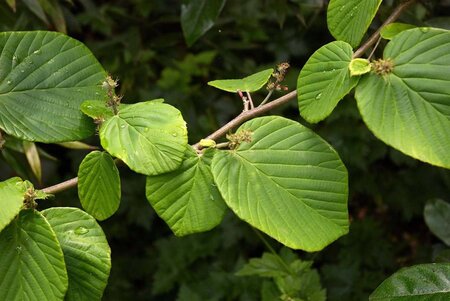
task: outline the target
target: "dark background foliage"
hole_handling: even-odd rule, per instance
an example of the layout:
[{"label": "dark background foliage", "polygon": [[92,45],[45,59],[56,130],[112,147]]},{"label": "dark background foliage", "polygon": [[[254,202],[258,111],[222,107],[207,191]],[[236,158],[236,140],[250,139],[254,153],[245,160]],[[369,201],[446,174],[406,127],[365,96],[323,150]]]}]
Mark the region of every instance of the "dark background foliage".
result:
[{"label": "dark background foliage", "polygon": [[[326,26],[326,0],[268,0],[228,1],[215,25],[191,47],[187,47],[180,26],[180,1],[111,0],[107,1],[73,0],[60,3],[68,34],[87,44],[108,71],[120,80],[119,94],[124,95],[123,102],[130,103],[162,97],[181,110],[188,125],[190,142],[195,143],[240,112],[242,105],[238,96],[218,91],[206,85],[209,80],[242,77],[284,61],[292,64],[285,84],[294,90],[300,68],[317,48],[332,40]],[[440,247],[438,239],[431,235],[423,220],[423,204],[430,198],[446,198],[450,189],[450,172],[416,161],[386,146],[370,133],[360,118],[354,99],[350,96],[340,103],[335,112],[326,120],[316,125],[310,125],[299,119],[295,101],[273,112],[299,121],[316,131],[337,149],[348,169],[350,177],[349,207],[351,219],[350,233],[320,252],[312,254],[297,252],[303,259],[314,260],[314,267],[318,269],[329,300],[365,300],[371,291],[384,279],[402,266],[433,261],[433,254]],[[238,277],[233,274],[251,257],[259,257],[267,249],[252,229],[229,212],[220,226],[210,232],[181,238],[175,237],[146,201],[144,193],[145,178],[121,167],[122,191],[121,207],[113,217],[101,223],[112,249],[113,270],[103,300],[258,300],[261,282],[257,277]],[[38,184],[28,168],[23,154],[3,148],[0,164],[1,181],[17,174],[34,182],[37,187],[45,187],[75,176],[79,165],[86,152],[70,150],[54,145],[40,144],[40,148],[49,155],[43,159],[43,182]],[[4,1],[0,1],[0,30],[62,30],[64,23],[61,19],[48,17],[46,22],[30,10],[25,1],[18,1],[15,13]],[[402,21],[418,25],[428,24],[449,28],[450,1],[423,1],[402,15]],[[41,202],[40,208],[51,206],[80,206],[75,189],[57,195],[53,200]],[[374,30],[391,10],[396,1],[385,1],[370,30]],[[265,91],[254,95],[253,99],[263,99]],[[98,145],[98,137],[93,137],[88,143]],[[267,238],[276,250],[282,246]]]}]

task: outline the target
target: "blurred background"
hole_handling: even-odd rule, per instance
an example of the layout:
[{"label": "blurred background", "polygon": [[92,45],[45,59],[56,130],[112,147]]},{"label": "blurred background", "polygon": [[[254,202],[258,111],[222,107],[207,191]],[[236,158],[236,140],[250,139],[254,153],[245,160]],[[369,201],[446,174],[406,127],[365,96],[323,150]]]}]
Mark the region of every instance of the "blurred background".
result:
[{"label": "blurred background", "polygon": [[[207,85],[210,80],[242,77],[287,61],[291,66],[284,84],[294,91],[299,71],[310,55],[321,46],[333,40],[326,27],[326,0],[267,0],[227,1],[214,26],[189,47],[185,41],[180,23],[182,2],[173,0],[116,0],[102,1],[80,0],[0,0],[0,31],[25,30],[55,30],[64,32],[86,44],[109,73],[119,80],[118,94],[123,95],[123,103],[132,103],[161,97],[181,111],[188,125],[190,143],[195,143],[240,113],[243,104],[238,96],[217,90]],[[423,219],[423,208],[427,200],[439,198],[449,201],[450,172],[409,158],[377,140],[362,121],[351,94],[340,103],[331,116],[321,123],[312,125],[299,118],[296,100],[272,112],[298,121],[314,130],[336,148],[349,172],[350,180],[349,208],[351,220],[350,233],[318,253],[295,252],[301,259],[314,261],[313,266],[319,273],[322,287],[326,289],[328,300],[364,300],[383,280],[401,267],[424,262],[432,262],[443,245],[428,229]],[[251,258],[260,256],[269,249],[249,226],[228,212],[220,226],[210,232],[177,238],[155,213],[145,198],[145,177],[134,173],[121,165],[122,197],[120,209],[113,217],[101,223],[112,249],[112,272],[103,300],[260,300],[261,280],[257,277],[239,277],[234,274]],[[17,175],[34,183],[36,187],[43,188],[76,176],[79,164],[88,151],[70,149],[57,145],[37,144],[42,162],[42,180],[37,179],[30,168],[22,147],[11,140],[0,152],[0,181]],[[417,25],[429,25],[450,29],[450,0],[437,1],[421,1],[402,15],[400,21]],[[80,206],[75,188],[39,204],[39,210],[51,206]],[[389,14],[399,1],[385,0],[369,31],[373,32]],[[281,245],[266,236],[267,243],[278,252]],[[257,103],[265,97],[267,90],[252,95]],[[96,136],[83,142],[100,145]],[[286,92],[276,92],[274,98]]]}]

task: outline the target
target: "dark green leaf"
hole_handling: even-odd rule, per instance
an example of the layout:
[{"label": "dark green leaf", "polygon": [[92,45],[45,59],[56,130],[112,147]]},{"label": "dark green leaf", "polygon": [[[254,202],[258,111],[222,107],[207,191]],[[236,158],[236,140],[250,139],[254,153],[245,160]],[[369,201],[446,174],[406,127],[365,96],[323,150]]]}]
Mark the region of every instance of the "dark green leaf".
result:
[{"label": "dark green leaf", "polygon": [[433,233],[438,237],[446,244],[450,247],[450,204],[438,199],[427,201],[424,210],[424,215],[425,221],[428,226]]},{"label": "dark green leaf", "polygon": [[115,213],[119,207],[121,195],[121,187],[120,183],[119,172],[111,156],[107,152],[93,151],[86,156],[80,165],[78,173],[78,194],[84,210],[99,220],[105,220]]},{"label": "dark green leaf", "polygon": [[0,300],[28,300],[51,301],[64,300],[68,285],[68,278],[64,258],[61,248],[54,232],[50,225],[46,220],[39,212],[32,210],[25,210],[20,212],[19,216],[6,228],[0,234]]},{"label": "dark green leaf", "polygon": [[103,231],[94,218],[77,208],[52,208],[41,211],[55,232],[61,246],[66,264],[69,281],[67,294],[65,300],[68,301],[83,301],[87,300],[92,301],[101,300],[108,279],[111,266],[111,251]]},{"label": "dark green leaf", "polygon": [[205,33],[213,26],[224,6],[227,0],[188,0],[186,4],[182,4],[181,11],[181,23],[184,36],[188,46],[192,45]]}]

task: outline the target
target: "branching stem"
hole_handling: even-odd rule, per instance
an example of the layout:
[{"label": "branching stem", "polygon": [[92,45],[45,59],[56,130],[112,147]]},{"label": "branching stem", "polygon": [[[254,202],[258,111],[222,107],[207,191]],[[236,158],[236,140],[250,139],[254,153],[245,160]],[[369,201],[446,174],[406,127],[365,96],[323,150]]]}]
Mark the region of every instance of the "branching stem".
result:
[{"label": "branching stem", "polygon": [[[232,129],[246,121],[282,105],[296,98],[297,94],[297,91],[292,91],[266,104],[272,93],[270,92],[259,106],[243,112],[226,124],[204,139],[209,139],[216,140],[224,135]],[[366,51],[378,41],[381,29],[388,24],[392,23],[400,16],[403,11],[416,2],[416,0],[409,0],[404,2],[394,9],[392,13],[381,26],[378,30],[374,32],[368,40],[356,50],[353,56],[355,58],[361,57]],[[54,194],[71,188],[76,186],[78,182],[78,178],[76,177],[71,179],[49,187],[43,189],[43,192],[50,194]],[[193,145],[193,148],[197,150],[201,149],[199,142]],[[240,95],[243,96],[241,91]]]}]

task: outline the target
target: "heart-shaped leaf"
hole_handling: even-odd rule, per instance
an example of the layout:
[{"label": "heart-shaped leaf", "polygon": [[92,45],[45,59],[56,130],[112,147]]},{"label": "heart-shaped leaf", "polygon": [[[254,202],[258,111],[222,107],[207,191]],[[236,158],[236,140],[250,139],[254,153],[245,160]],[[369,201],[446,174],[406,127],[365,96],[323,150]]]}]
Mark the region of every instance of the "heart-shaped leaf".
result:
[{"label": "heart-shaped leaf", "polygon": [[20,211],[23,205],[24,197],[26,190],[26,186],[22,180],[18,177],[14,177],[0,183],[0,231],[10,223],[13,219]]},{"label": "heart-shaped leaf", "polygon": [[87,99],[104,99],[107,95],[100,85],[106,77],[106,73],[90,51],[80,42],[60,33],[52,32],[34,31],[36,32],[12,32],[0,33],[0,128],[9,134],[28,141],[55,142],[78,140],[88,137],[94,133],[94,127],[92,123],[79,109],[82,102]]},{"label": "heart-shaped leaf", "polygon": [[44,217],[39,212],[32,210],[23,210],[16,219],[0,233],[0,300],[38,300],[47,301],[64,300],[68,285],[68,278],[64,259],[62,251],[56,236],[51,227]]},{"label": "heart-shaped leaf", "polygon": [[180,165],[183,159],[185,150],[187,146],[187,133],[186,124],[179,110],[170,105],[159,102],[147,101],[121,107],[118,114],[106,120],[102,125],[99,132],[102,146],[112,155],[124,161],[130,168],[136,172],[148,175],[153,175],[160,174],[177,169]]},{"label": "heart-shaped leaf", "polygon": [[349,43],[353,47],[358,46],[372,21],[382,1],[383,0],[330,0],[327,12],[327,18],[328,28],[331,33],[337,40],[341,40]]},{"label": "heart-shaped leaf", "polygon": [[160,217],[165,220],[175,234],[179,236],[210,230],[220,223],[224,214],[226,207],[213,181],[210,165],[215,149],[206,150],[202,156],[198,156],[196,152],[189,146],[186,151],[186,156],[180,168],[172,172],[147,178],[146,192],[147,198],[152,206]]},{"label": "heart-shaped leaf", "polygon": [[115,213],[119,207],[121,194],[121,187],[120,183],[119,172],[111,156],[107,152],[93,151],[86,156],[80,165],[78,173],[78,194],[82,205],[84,209],[98,220],[102,220],[106,219]]},{"label": "heart-shaped leaf", "polygon": [[273,72],[273,69],[267,69],[251,75],[241,79],[234,79],[216,80],[208,82],[208,85],[212,86],[219,89],[230,92],[235,93],[238,91],[248,92],[252,92],[256,91],[260,89],[267,83]]},{"label": "heart-shaped leaf", "polygon": [[297,89],[300,114],[303,118],[309,122],[314,123],[322,120],[329,116],[338,103],[358,82],[359,77],[351,77],[349,69],[349,65],[352,60],[353,51],[350,45],[344,42],[336,41],[323,46],[312,55],[302,69],[298,78]]},{"label": "heart-shaped leaf", "polygon": [[381,284],[369,297],[369,301],[385,301],[404,300],[413,301],[434,300],[438,301],[443,300],[450,300],[450,263],[440,263],[438,264],[423,264],[401,269],[384,281]]},{"label": "heart-shaped leaf", "polygon": [[384,58],[372,63],[374,71],[362,77],[356,89],[356,97],[358,106],[363,119],[371,131],[381,140],[406,154],[422,161],[443,167],[450,168],[450,75],[450,31],[427,28],[416,28],[401,32],[390,41],[384,51]]},{"label": "heart-shaped leaf", "polygon": [[103,231],[94,218],[77,208],[52,208],[41,211],[55,232],[60,243],[65,259],[69,281],[67,294],[65,300],[70,301],[101,300],[108,279],[111,266],[111,251]]},{"label": "heart-shaped leaf", "polygon": [[348,223],[347,200],[348,190],[346,169],[336,152],[323,140],[310,130],[298,123],[281,117],[273,117],[257,118],[243,124],[234,136],[243,142],[233,142],[238,147],[234,150],[217,152],[213,158],[212,169],[215,181],[226,203],[240,218],[291,248],[312,251],[318,251],[348,232]]}]

